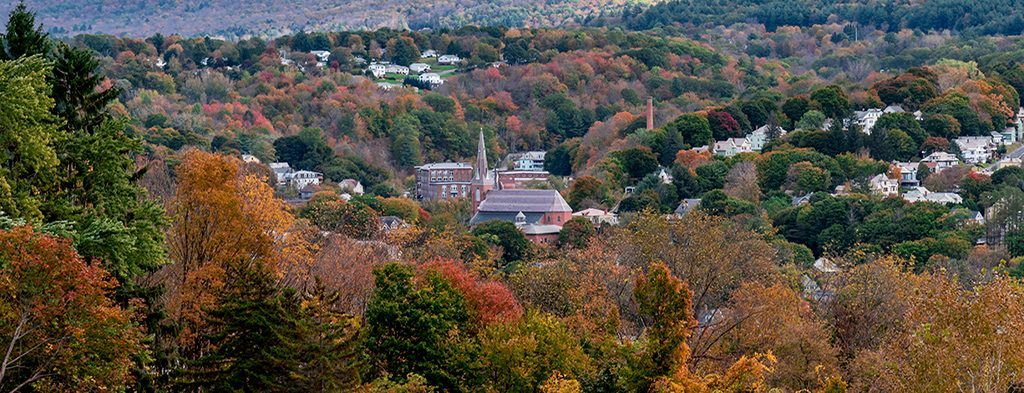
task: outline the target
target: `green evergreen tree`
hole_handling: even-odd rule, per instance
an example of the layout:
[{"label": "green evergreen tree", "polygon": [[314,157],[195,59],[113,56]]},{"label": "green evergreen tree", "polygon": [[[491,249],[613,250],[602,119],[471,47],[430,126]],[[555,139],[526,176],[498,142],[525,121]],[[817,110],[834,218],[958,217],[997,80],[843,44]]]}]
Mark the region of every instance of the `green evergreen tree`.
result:
[{"label": "green evergreen tree", "polygon": [[21,2],[10,12],[5,34],[0,35],[0,59],[7,60],[12,60],[31,55],[47,55],[51,48],[51,44],[46,33],[42,32],[41,26],[37,28],[35,22],[35,14],[28,11],[25,2]]}]

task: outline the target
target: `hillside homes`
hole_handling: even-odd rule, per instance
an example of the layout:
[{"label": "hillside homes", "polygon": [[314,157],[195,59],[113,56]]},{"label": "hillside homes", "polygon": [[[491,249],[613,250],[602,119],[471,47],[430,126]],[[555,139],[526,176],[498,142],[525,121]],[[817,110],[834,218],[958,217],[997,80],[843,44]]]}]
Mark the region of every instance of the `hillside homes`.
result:
[{"label": "hillside homes", "polygon": [[[973,164],[979,164],[988,163],[993,157],[997,146],[997,142],[993,137],[973,136],[957,137],[954,141],[960,151],[960,155],[966,163]],[[1001,134],[997,134],[1000,142],[1002,141]]]}]

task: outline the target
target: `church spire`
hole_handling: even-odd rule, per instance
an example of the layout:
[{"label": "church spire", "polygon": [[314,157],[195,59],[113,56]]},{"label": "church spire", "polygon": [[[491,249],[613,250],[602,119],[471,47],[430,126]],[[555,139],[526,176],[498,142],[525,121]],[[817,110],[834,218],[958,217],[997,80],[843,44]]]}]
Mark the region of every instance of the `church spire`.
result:
[{"label": "church spire", "polygon": [[485,182],[487,179],[488,170],[486,154],[486,148],[483,130],[481,129],[479,135],[479,140],[476,160],[476,164],[474,167],[473,181]]}]

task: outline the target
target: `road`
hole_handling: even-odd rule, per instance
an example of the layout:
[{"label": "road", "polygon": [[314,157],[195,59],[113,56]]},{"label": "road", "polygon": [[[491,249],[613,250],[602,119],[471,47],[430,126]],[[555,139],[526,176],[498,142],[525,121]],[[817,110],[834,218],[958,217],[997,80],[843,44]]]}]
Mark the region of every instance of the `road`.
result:
[{"label": "road", "polygon": [[1006,154],[1006,157],[1017,159],[1021,159],[1024,155],[1024,146],[1020,146],[1022,147],[1019,147],[1013,151]]}]

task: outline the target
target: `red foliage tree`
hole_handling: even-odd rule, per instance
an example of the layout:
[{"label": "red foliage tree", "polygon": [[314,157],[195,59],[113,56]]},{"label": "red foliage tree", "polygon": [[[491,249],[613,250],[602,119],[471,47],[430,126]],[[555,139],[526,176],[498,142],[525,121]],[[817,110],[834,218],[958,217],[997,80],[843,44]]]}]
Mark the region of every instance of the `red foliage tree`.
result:
[{"label": "red foliage tree", "polygon": [[473,313],[477,321],[477,326],[484,326],[497,322],[506,322],[518,319],[523,315],[523,309],[507,286],[503,283],[498,281],[483,279],[467,269],[464,264],[450,260],[437,259],[420,266],[420,274],[429,271],[436,271],[452,282],[453,286],[463,294],[467,301],[473,308]]}]

